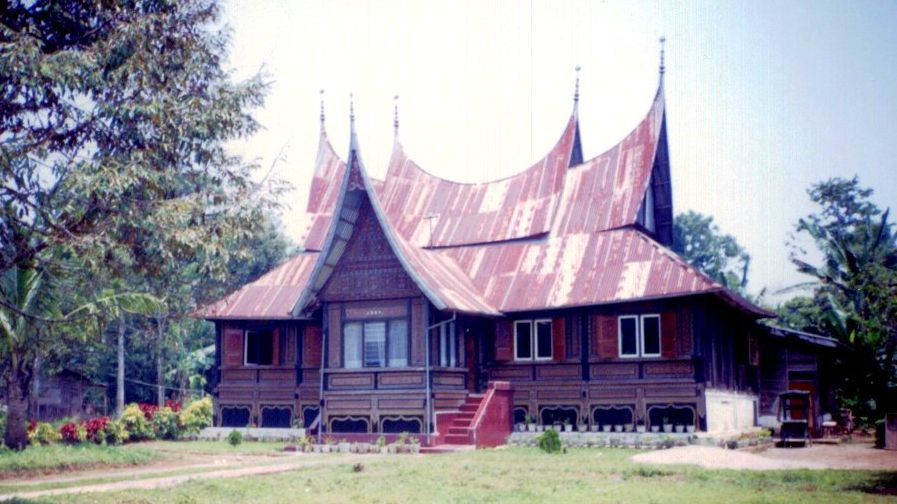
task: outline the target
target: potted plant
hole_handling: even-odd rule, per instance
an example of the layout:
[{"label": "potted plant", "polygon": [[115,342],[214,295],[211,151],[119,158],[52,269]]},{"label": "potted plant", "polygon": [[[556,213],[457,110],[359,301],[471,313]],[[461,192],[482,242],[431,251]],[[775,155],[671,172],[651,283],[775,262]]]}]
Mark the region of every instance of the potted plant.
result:
[{"label": "potted plant", "polygon": [[691,424],[690,424],[686,426],[686,431],[689,433],[694,433],[695,431],[695,425]]},{"label": "potted plant", "polygon": [[579,424],[577,426],[578,430],[580,433],[584,433],[588,431],[588,418],[584,415],[580,420]]},{"label": "potted plant", "polygon": [[643,421],[639,421],[637,425],[636,426],[636,431],[639,433],[645,433],[646,431],[646,427]]},{"label": "potted plant", "polygon": [[529,415],[527,418],[528,422],[526,427],[529,432],[535,432],[536,430],[536,424],[537,424],[535,415]]},{"label": "potted plant", "polygon": [[669,419],[665,416],[662,420],[663,429],[665,433],[671,433],[673,429],[673,425],[669,423]]},{"label": "potted plant", "polygon": [[379,452],[379,453],[383,454],[387,454],[388,450],[385,436],[381,435],[377,438],[376,443],[376,445]]},{"label": "potted plant", "polygon": [[329,453],[335,450],[336,442],[335,440],[328,436],[323,437],[324,444],[321,447],[321,453]]},{"label": "potted plant", "polygon": [[626,423],[628,424],[624,424],[624,431],[628,433],[631,433],[633,430],[633,425],[630,423]]},{"label": "potted plant", "polygon": [[346,438],[341,438],[338,445],[339,451],[341,453],[349,453],[351,449],[351,445]]},{"label": "potted plant", "polygon": [[604,433],[610,433],[612,429],[612,425],[610,424],[603,424],[601,427]]},{"label": "potted plant", "polygon": [[420,450],[420,440],[416,437],[411,436],[410,441],[410,452],[413,454],[418,454]]},{"label": "potted plant", "polygon": [[409,432],[403,432],[399,434],[399,435],[396,441],[397,451],[399,453],[408,453],[408,448],[407,443],[408,445]]},{"label": "potted plant", "polygon": [[573,427],[571,422],[569,419],[565,419],[563,423],[563,426],[564,432],[572,432]]},{"label": "potted plant", "polygon": [[621,424],[615,424],[614,427],[614,431],[618,433],[624,432],[623,431],[623,425]]},{"label": "potted plant", "polygon": [[675,427],[675,432],[678,433],[684,433],[685,429],[685,426],[681,424],[676,424]]},{"label": "potted plant", "polygon": [[651,425],[651,432],[654,433],[658,433],[660,429],[660,426],[656,425]]}]

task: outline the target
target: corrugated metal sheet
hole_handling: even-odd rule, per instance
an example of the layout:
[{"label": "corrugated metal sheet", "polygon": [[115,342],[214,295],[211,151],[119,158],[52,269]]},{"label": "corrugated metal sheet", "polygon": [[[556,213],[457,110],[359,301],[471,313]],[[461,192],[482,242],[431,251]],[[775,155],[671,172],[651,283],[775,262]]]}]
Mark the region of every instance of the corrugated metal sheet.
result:
[{"label": "corrugated metal sheet", "polygon": [[[481,184],[459,184],[430,175],[408,158],[396,142],[385,181],[370,179],[361,163],[354,163],[347,190],[364,188],[395,254],[424,293],[440,309],[490,315],[511,312],[594,305],[713,292],[740,309],[764,316],[765,312],[718,284],[633,226],[649,183],[663,123],[664,101],[661,87],[646,117],[617,146],[578,166],[568,168],[578,125],[576,115],[571,117],[559,141],[539,163],[514,177]],[[317,291],[308,284],[323,285],[330,269],[315,272],[317,282],[310,278],[318,254],[306,252],[216,304],[204,316],[211,318],[284,318],[301,298],[309,303]],[[307,249],[318,250],[328,247],[325,240],[333,219],[347,165],[338,159],[323,132],[308,207],[311,225],[304,242]],[[356,160],[357,142],[353,128],[350,156]],[[352,231],[336,229],[334,233],[345,240]]]},{"label": "corrugated metal sheet", "polygon": [[314,252],[303,252],[291,258],[253,282],[242,287],[226,297],[196,312],[199,317],[211,319],[252,319],[256,318],[275,319],[283,319],[292,318],[291,312],[302,291],[306,288],[312,269],[319,254]]},{"label": "corrugated metal sheet", "polygon": [[345,163],[341,160],[332,147],[325,132],[322,129],[313,177],[310,186],[305,218],[305,225],[300,242],[305,250],[320,251],[326,237],[333,215],[345,171]]},{"label": "corrugated metal sheet", "polygon": [[551,227],[570,161],[578,120],[572,115],[560,139],[547,155],[528,169],[514,176],[486,183],[466,184],[446,180],[429,174],[407,157],[399,143],[395,143],[385,179],[375,187],[383,208],[397,232],[412,245],[419,247],[442,247],[475,244],[526,238],[546,233]]}]

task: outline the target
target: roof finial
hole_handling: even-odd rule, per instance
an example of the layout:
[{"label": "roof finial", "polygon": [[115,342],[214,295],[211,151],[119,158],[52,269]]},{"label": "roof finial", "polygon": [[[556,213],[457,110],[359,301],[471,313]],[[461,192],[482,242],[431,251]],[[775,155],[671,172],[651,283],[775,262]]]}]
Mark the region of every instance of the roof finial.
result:
[{"label": "roof finial", "polygon": [[353,127],[354,127],[355,114],[354,113],[354,98],[353,93],[350,93],[350,122]]},{"label": "roof finial", "polygon": [[577,65],[575,68],[576,76],[575,81],[574,104],[576,106],[578,105],[579,99],[580,78],[580,74],[581,66]]},{"label": "roof finial", "polygon": [[394,134],[397,138],[398,134],[399,126],[398,103],[399,96],[395,94],[394,99]]},{"label": "roof finial", "polygon": [[660,44],[660,63],[659,72],[662,78],[665,72],[664,53],[664,46],[666,39],[664,36],[661,36],[659,40]]},{"label": "roof finial", "polygon": [[320,93],[320,120],[322,129],[323,129],[325,121],[324,93],[326,91],[322,88],[319,93]]}]

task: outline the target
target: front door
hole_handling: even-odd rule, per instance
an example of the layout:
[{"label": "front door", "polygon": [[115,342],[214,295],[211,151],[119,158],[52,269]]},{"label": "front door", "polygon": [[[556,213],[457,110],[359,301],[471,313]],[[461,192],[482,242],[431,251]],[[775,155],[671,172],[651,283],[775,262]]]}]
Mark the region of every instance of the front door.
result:
[{"label": "front door", "polygon": [[479,367],[478,362],[478,356],[476,350],[476,338],[475,334],[468,333],[463,336],[465,361],[467,368],[467,390],[473,392],[480,392],[478,385],[478,376],[477,371]]}]

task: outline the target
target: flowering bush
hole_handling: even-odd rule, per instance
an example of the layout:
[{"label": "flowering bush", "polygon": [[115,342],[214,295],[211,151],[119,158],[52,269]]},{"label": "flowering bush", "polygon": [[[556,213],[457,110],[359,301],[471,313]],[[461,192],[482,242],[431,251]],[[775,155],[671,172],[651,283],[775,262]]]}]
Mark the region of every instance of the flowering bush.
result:
[{"label": "flowering bush", "polygon": [[170,408],[173,412],[177,413],[181,411],[182,409],[182,405],[179,401],[167,400],[165,402],[165,407],[166,407]]},{"label": "flowering bush", "polygon": [[116,445],[120,445],[129,439],[129,434],[125,427],[124,423],[119,419],[110,419],[105,425],[103,431],[106,443]]},{"label": "flowering bush", "polygon": [[147,421],[151,421],[159,408],[157,405],[148,403],[139,403],[138,406],[140,410],[144,415]]},{"label": "flowering bush", "polygon": [[110,419],[106,416],[93,418],[82,423],[86,431],[86,439],[93,442],[100,444],[105,442],[105,429]]},{"label": "flowering bush", "polygon": [[180,423],[183,427],[185,434],[195,434],[204,428],[212,426],[212,401],[210,397],[206,397],[189,403],[185,408],[180,411]]},{"label": "flowering bush", "polygon": [[61,426],[59,433],[63,441],[63,442],[71,444],[81,443],[85,441],[87,437],[87,435],[85,427],[74,422],[69,422]]},{"label": "flowering bush", "polygon": [[147,419],[145,412],[136,404],[130,404],[124,410],[119,420],[126,430],[131,440],[136,441],[145,440],[154,438],[154,432],[151,424]]},{"label": "flowering bush", "polygon": [[157,410],[154,415],[152,422],[153,430],[157,438],[162,439],[177,439],[180,434],[179,418],[177,414],[170,408],[166,406]]},{"label": "flowering bush", "polygon": [[60,433],[54,428],[52,424],[44,422],[37,422],[32,420],[29,425],[28,432],[28,436],[30,444],[37,446],[50,444],[59,441],[60,437]]}]

